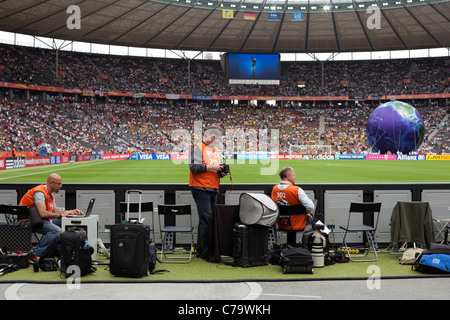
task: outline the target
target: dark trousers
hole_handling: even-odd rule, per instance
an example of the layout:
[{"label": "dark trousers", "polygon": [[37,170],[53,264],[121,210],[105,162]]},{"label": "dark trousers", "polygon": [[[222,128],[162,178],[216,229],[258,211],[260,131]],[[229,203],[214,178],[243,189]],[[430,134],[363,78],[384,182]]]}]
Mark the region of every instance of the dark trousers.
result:
[{"label": "dark trousers", "polygon": [[297,231],[293,230],[291,230],[286,232],[287,234],[287,244],[292,246],[295,247],[297,246],[296,235],[297,237]]},{"label": "dark trousers", "polygon": [[191,188],[191,192],[197,207],[198,214],[199,218],[198,230],[197,247],[197,256],[200,256],[204,258],[208,258],[211,254],[208,247],[207,240],[207,230],[208,220],[214,206],[215,206],[217,199],[217,192],[207,191],[202,190],[194,188]]}]

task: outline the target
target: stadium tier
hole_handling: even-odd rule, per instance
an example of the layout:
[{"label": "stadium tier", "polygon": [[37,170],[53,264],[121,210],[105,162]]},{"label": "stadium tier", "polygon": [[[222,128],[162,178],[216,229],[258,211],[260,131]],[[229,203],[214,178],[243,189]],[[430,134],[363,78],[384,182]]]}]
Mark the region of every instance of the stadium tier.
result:
[{"label": "stadium tier", "polygon": [[[183,128],[192,134],[195,120],[204,124],[219,123],[226,129],[247,132],[262,129],[279,129],[279,153],[288,154],[292,145],[330,145],[332,153],[366,153],[372,151],[366,137],[366,124],[371,112],[385,100],[390,100],[392,96],[403,97],[419,110],[425,125],[425,139],[417,153],[450,153],[448,113],[450,58],[443,58],[332,62],[281,62],[280,85],[255,85],[229,84],[219,61],[192,60],[189,73],[187,61],[180,59],[161,59],[89,54],[59,51],[57,74],[55,71],[55,51],[28,47],[0,45],[0,96],[2,100],[0,118],[0,152],[36,152],[39,145],[48,145],[52,151],[71,153],[110,152],[115,153],[140,152],[159,153],[171,152],[181,144],[172,138],[173,131]],[[239,97],[259,100],[252,106],[247,100],[232,105],[232,100]],[[265,104],[270,99],[276,100],[275,105]],[[197,100],[192,97],[206,97]]]},{"label": "stadium tier", "polygon": [[32,85],[57,87],[65,90],[66,95],[71,92],[90,93],[94,95],[117,95],[130,96],[144,94],[156,94],[209,95],[219,97],[248,96],[289,97],[293,99],[306,96],[317,97],[336,97],[364,100],[369,96],[373,99],[394,95],[437,94],[447,98],[449,93],[450,61],[449,57],[437,58],[360,61],[300,62],[281,62],[280,73],[280,85],[241,85],[229,84],[228,70],[223,70],[220,61],[208,60],[190,60],[178,59],[165,59],[89,54],[64,51],[58,51],[58,59],[56,59],[56,51],[43,49],[17,46],[0,45],[0,78],[2,82]]},{"label": "stadium tier", "polygon": [[[355,108],[284,108],[216,107],[179,103],[168,101],[139,105],[124,103],[82,103],[18,104],[4,100],[1,105],[0,122],[1,126],[0,151],[37,151],[39,145],[48,144],[53,151],[72,153],[108,152],[115,153],[140,152],[173,152],[175,147],[188,149],[180,145],[180,141],[172,138],[175,130],[184,129],[192,134],[195,120],[200,120],[204,125],[218,123],[228,130],[239,128],[245,133],[254,130],[264,129],[279,129],[279,153],[289,153],[290,145],[330,145],[332,153],[366,153],[370,151],[369,144],[366,138],[366,122],[374,107],[366,105]],[[442,154],[450,152],[449,135],[449,126],[447,110],[436,105],[418,107],[424,121],[426,130],[425,141],[417,152]],[[252,150],[247,141],[246,150]]]}]

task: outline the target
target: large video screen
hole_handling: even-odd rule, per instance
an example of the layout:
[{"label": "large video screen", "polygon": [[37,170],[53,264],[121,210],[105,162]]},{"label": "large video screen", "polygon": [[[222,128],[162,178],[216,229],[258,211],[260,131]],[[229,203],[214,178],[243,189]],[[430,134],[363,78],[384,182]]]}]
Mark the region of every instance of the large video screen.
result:
[{"label": "large video screen", "polygon": [[228,76],[230,84],[256,84],[279,85],[279,72],[280,58],[279,54],[242,54],[228,53]]}]

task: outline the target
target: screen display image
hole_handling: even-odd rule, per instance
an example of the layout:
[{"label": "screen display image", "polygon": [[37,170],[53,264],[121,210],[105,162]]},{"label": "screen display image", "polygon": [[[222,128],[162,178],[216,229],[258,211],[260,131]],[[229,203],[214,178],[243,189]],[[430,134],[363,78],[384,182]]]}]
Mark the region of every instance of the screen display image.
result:
[{"label": "screen display image", "polygon": [[279,54],[232,54],[231,52],[228,56],[228,74],[230,83],[244,83],[279,84]]}]

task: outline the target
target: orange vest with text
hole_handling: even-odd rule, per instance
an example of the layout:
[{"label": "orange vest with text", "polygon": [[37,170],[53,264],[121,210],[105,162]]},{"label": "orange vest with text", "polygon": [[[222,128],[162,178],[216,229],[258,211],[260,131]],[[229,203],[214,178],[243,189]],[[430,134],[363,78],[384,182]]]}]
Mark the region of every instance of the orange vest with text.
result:
[{"label": "orange vest with text", "polygon": [[[291,185],[282,190],[281,190],[277,184],[272,190],[271,197],[275,202],[290,206],[298,205],[302,204],[298,198],[298,187]],[[306,215],[301,214],[299,215],[293,215],[286,217],[279,216],[277,220],[277,224],[281,229],[286,230],[303,230],[306,225]]]},{"label": "orange vest with text", "polygon": [[[194,186],[197,187],[215,189],[219,189],[220,179],[219,175],[216,171],[208,170],[206,172],[194,174],[190,171],[189,185],[190,187]],[[220,156],[219,151],[215,148],[211,148],[207,146],[202,142],[197,144],[202,153],[202,163],[206,165],[211,165],[220,164]]]},{"label": "orange vest with text", "polygon": [[47,211],[53,212],[54,202],[54,195],[51,193],[49,194],[47,189],[45,185],[40,185],[33,188],[24,195],[21,200],[19,204],[20,205],[25,205],[29,208],[35,205],[33,197],[35,192],[38,191],[43,192],[45,196],[45,204]]}]

